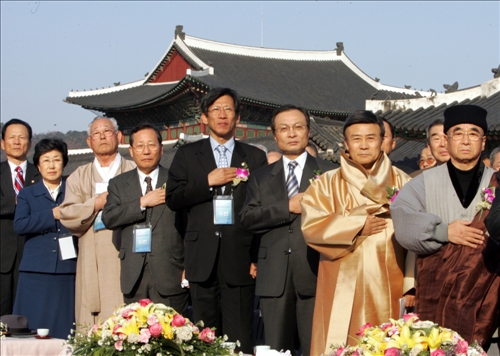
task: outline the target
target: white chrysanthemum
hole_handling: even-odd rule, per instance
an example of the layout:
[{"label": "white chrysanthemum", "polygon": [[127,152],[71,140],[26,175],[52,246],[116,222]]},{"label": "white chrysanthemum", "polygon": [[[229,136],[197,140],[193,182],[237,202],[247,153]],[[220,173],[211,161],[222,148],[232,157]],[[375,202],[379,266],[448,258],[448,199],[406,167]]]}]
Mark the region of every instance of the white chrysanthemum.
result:
[{"label": "white chrysanthemum", "polygon": [[136,333],[130,333],[127,338],[130,343],[139,343],[140,341],[140,335]]},{"label": "white chrysanthemum", "polygon": [[177,328],[176,333],[176,338],[180,341],[188,341],[192,339],[192,335],[193,335],[191,330],[190,327],[183,327],[185,326]]},{"label": "white chrysanthemum", "polygon": [[187,345],[183,347],[184,350],[188,352],[192,352],[194,349],[193,345]]}]

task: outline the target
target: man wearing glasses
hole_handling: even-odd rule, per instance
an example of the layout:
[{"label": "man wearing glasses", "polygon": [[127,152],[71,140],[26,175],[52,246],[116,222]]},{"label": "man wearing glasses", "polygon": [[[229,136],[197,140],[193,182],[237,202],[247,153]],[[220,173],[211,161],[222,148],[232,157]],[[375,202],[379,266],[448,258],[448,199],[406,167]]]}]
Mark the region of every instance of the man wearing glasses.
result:
[{"label": "man wearing glasses", "polygon": [[77,168],[67,179],[65,200],[60,207],[61,219],[62,224],[74,235],[79,237],[79,250],[77,262],[75,306],[76,326],[95,324],[99,319],[103,320],[113,313],[115,307],[123,303],[119,282],[120,270],[120,262],[116,257],[117,251],[114,245],[113,232],[105,228],[101,220],[101,213],[107,198],[107,186],[110,179],[135,167],[135,163],[122,158],[118,151],[118,146],[122,136],[115,119],[110,118],[96,117],[88,126],[87,144],[92,150],[95,156],[93,162]]},{"label": "man wearing glasses", "polygon": [[108,197],[103,212],[103,221],[107,228],[120,231],[121,243],[119,258],[121,262],[121,272],[120,281],[125,303],[137,302],[142,299],[147,299],[173,307],[176,311],[187,316],[188,291],[181,286],[184,263],[184,251],[182,238],[175,228],[175,214],[165,205],[165,191],[168,174],[168,170],[159,165],[163,152],[161,133],[157,128],[149,124],[137,125],[131,132],[129,152],[137,166],[137,170],[132,170],[114,178],[109,182]]},{"label": "man wearing glasses", "polygon": [[189,282],[195,320],[203,320],[207,327],[217,327],[217,335],[226,334],[231,342],[239,339],[243,353],[252,353],[252,336],[255,266],[252,262],[256,262],[251,253],[254,235],[241,227],[239,215],[245,200],[247,182],[235,180],[238,168],[248,167],[250,174],[268,162],[263,151],[255,147],[236,141],[234,137],[236,126],[240,119],[240,99],[234,90],[227,88],[213,88],[201,101],[201,122],[210,128],[210,138],[179,147],[170,168],[167,186],[167,205],[174,211],[188,210],[188,221],[184,239],[185,247],[185,262],[186,278]]},{"label": "man wearing glasses", "polygon": [[417,310],[422,320],[431,320],[447,328],[455,330],[469,343],[478,340],[486,350],[498,323],[499,294],[500,288],[500,248],[488,235],[484,222],[491,206],[485,200],[484,189],[498,184],[492,177],[495,171],[483,164],[480,158],[486,142],[487,120],[487,110],[473,105],[457,105],[444,110],[444,129],[447,139],[447,150],[451,158],[447,163],[430,170],[425,171],[405,185],[391,206],[397,240],[407,249],[418,254],[417,269]]}]

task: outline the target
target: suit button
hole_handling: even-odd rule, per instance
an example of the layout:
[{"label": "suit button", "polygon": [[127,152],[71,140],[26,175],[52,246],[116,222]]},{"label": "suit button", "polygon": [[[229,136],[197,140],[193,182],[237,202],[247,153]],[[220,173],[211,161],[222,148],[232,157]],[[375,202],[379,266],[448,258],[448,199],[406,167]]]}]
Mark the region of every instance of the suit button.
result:
[{"label": "suit button", "polygon": [[217,230],[215,233],[215,236],[219,236],[219,232]]},{"label": "suit button", "polygon": [[58,252],[56,250],[52,250],[53,254],[54,253]]},{"label": "suit button", "polygon": [[55,240],[57,240],[57,237],[52,238]]}]

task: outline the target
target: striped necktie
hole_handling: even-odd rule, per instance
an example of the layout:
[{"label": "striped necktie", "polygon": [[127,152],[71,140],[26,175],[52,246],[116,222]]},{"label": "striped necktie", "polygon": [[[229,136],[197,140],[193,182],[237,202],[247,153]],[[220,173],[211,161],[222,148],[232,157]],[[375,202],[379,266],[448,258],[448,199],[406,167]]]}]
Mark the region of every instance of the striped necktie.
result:
[{"label": "striped necktie", "polygon": [[15,168],[16,175],[15,178],[14,186],[15,194],[18,195],[20,190],[24,187],[24,183],[23,172],[22,168],[19,166]]},{"label": "striped necktie", "polygon": [[289,199],[291,198],[299,192],[299,187],[297,178],[294,172],[295,167],[299,164],[295,161],[292,161],[288,163],[289,171],[286,183],[288,194]]}]

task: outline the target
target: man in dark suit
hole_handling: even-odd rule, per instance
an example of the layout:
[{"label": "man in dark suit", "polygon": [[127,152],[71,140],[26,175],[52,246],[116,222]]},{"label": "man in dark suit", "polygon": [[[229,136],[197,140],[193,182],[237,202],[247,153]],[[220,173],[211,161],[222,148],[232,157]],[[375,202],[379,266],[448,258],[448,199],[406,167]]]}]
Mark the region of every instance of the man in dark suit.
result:
[{"label": "man in dark suit", "polygon": [[497,184],[496,191],[495,190],[496,195],[495,199],[494,199],[490,210],[488,215],[485,219],[485,224],[489,233],[491,238],[500,244],[500,184],[500,172],[496,173]]},{"label": "man in dark suit", "polygon": [[168,170],[159,165],[163,150],[161,134],[157,128],[146,123],[135,127],[130,134],[130,154],[138,168],[121,174],[109,181],[108,196],[103,212],[102,220],[108,229],[121,230],[121,248],[118,256],[121,260],[121,289],[126,303],[135,302],[144,298],[173,307],[178,312],[186,315],[188,300],[188,292],[181,287],[183,268],[183,240],[174,228],[175,214],[165,204],[165,186],[168,176]]},{"label": "man in dark suit", "polygon": [[27,161],[26,156],[31,146],[32,130],[29,124],[19,119],[11,119],[3,125],[2,131],[1,147],[8,159],[0,163],[0,235],[0,287],[0,315],[12,314],[12,310],[18,281],[18,269],[22,254],[25,239],[15,233],[13,225],[14,214],[17,202],[17,193],[22,187],[32,185],[40,180],[40,176],[36,167]]},{"label": "man in dark suit", "polygon": [[258,255],[256,286],[256,295],[261,296],[260,303],[263,318],[266,344],[275,349],[293,350],[295,330],[297,328],[303,355],[309,355],[319,253],[307,246],[301,231],[301,207],[299,203],[303,193],[314,179],[325,171],[335,168],[332,163],[314,157],[307,153],[306,148],[308,143],[310,120],[306,110],[292,105],[284,105],[273,112],[271,126],[278,146],[284,156],[276,162],[253,173],[250,178],[247,189],[247,197],[241,216],[243,226],[252,232],[262,234]]},{"label": "man in dark suit", "polygon": [[[239,340],[243,353],[252,353],[252,334],[254,291],[254,280],[251,274],[252,262],[251,249],[254,238],[253,234],[243,229],[239,220],[238,215],[244,203],[247,183],[243,181],[236,185],[231,184],[236,177],[237,167],[242,168],[242,164],[247,164],[250,174],[258,168],[267,164],[265,153],[258,148],[235,141],[234,136],[236,125],[239,121],[240,101],[237,93],[229,88],[214,88],[201,101],[201,121],[210,128],[210,138],[202,140],[180,147],[174,158],[170,168],[167,189],[167,205],[173,210],[178,211],[184,209],[188,209],[188,219],[185,237],[185,261],[186,277],[189,281],[193,308],[194,320],[204,320],[205,325],[217,328],[217,334],[226,334],[231,341]],[[214,203],[227,210],[218,210],[217,218],[227,213],[226,217],[232,217],[232,221],[223,221],[221,225],[214,222]]]}]

